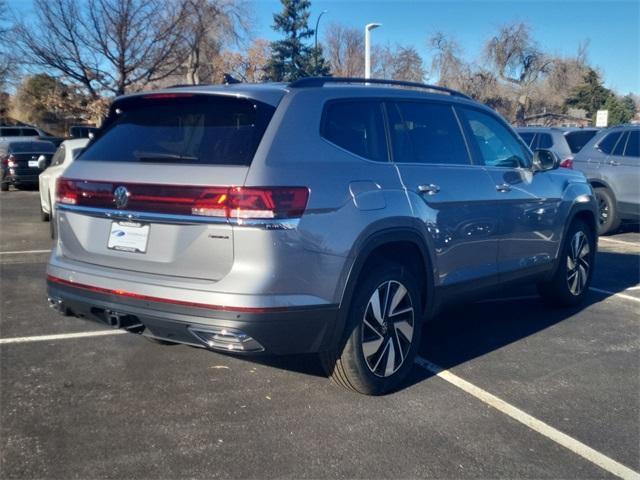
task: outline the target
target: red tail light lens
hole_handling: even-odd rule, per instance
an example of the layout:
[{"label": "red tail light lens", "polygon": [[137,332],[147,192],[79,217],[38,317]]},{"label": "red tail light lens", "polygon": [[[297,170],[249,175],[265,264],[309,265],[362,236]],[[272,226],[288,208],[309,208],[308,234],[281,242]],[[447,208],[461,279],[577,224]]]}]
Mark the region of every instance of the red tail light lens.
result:
[{"label": "red tail light lens", "polygon": [[17,165],[15,162],[15,157],[11,154],[7,154],[9,155],[5,155],[0,158],[0,163],[4,166],[12,167],[16,167]]},{"label": "red tail light lens", "polygon": [[[62,204],[145,212],[243,219],[271,219],[300,217],[305,211],[310,191],[305,187],[209,187],[119,183],[74,180],[61,178],[57,184],[57,201]],[[122,186],[126,188],[128,192],[126,205],[117,204],[114,194],[115,189]]]},{"label": "red tail light lens", "polygon": [[566,158],[560,162],[559,166],[562,168],[572,169],[573,167],[573,157],[568,157]]}]

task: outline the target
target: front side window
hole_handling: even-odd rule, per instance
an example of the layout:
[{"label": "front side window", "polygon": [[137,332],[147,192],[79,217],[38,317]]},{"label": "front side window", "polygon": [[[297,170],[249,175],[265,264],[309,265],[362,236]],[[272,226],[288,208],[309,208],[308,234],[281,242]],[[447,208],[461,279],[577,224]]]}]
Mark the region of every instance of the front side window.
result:
[{"label": "front side window", "polygon": [[525,150],[514,134],[494,116],[472,109],[461,109],[464,113],[474,144],[477,150],[481,163],[487,166],[513,168],[530,166],[530,160]]},{"label": "front side window", "polygon": [[623,132],[612,132],[604,137],[598,144],[598,148],[605,154],[611,154],[613,151],[622,133]]},{"label": "front side window", "polygon": [[389,106],[389,124],[393,149],[393,157],[395,162],[430,164],[453,165],[468,165],[470,161],[464,138],[460,129],[459,123],[451,106],[446,104],[419,102],[398,102]]},{"label": "front side window", "polygon": [[39,136],[37,131],[33,129],[25,128],[21,131],[22,136]]},{"label": "front side window", "polygon": [[384,162],[388,161],[384,124],[380,102],[367,100],[361,101],[341,101],[329,103],[326,108],[324,113],[321,131],[322,137],[334,144],[358,156],[371,160]]},{"label": "front side window", "polygon": [[624,155],[626,157],[640,157],[640,130],[635,130],[630,132],[628,138]]}]

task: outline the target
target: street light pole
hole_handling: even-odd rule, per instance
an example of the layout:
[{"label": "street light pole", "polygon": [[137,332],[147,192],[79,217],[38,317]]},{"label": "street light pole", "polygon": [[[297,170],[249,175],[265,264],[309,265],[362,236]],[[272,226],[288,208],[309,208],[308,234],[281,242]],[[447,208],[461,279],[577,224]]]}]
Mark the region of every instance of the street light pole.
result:
[{"label": "street light pole", "polygon": [[370,31],[381,26],[383,24],[376,23],[371,23],[366,25],[365,30],[365,80],[371,77],[371,46]]},{"label": "street light pole", "polygon": [[314,50],[314,68],[317,69],[318,63],[318,31],[319,23],[321,18],[324,14],[328,13],[328,10],[323,10],[319,15],[316,22],[316,25],[314,33],[315,33]]}]

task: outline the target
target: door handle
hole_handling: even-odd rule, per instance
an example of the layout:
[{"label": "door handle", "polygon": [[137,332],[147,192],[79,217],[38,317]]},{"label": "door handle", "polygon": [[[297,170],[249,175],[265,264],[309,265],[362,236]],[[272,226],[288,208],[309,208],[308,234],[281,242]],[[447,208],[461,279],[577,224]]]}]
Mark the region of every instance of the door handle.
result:
[{"label": "door handle", "polygon": [[429,195],[433,195],[437,194],[440,190],[440,186],[433,184],[427,184],[429,185],[421,184],[423,185],[418,185],[418,189],[420,193]]},{"label": "door handle", "polygon": [[508,184],[504,183],[502,184],[496,185],[496,190],[499,192],[504,193],[512,191],[511,190],[511,186]]},{"label": "door handle", "polygon": [[620,164],[620,162],[613,160],[608,161],[609,165],[614,166],[619,166]]}]

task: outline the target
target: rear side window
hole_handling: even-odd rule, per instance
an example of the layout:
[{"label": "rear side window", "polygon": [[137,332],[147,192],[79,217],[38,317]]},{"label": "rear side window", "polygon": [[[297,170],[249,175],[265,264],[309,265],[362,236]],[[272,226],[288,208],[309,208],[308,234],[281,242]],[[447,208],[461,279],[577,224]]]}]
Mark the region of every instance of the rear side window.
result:
[{"label": "rear side window", "polygon": [[394,161],[405,163],[438,164],[470,164],[469,154],[459,125],[451,105],[421,102],[398,102],[390,105],[389,112],[390,129],[393,148]]},{"label": "rear side window", "polygon": [[553,140],[551,135],[547,133],[540,133],[539,135],[538,133],[537,148],[540,149],[548,149],[552,147],[553,145]]},{"label": "rear side window", "polygon": [[534,139],[535,133],[531,132],[520,132],[519,134],[527,146],[531,147],[533,139]]},{"label": "rear side window", "polygon": [[603,153],[607,154],[611,154],[622,133],[623,132],[614,132],[607,135],[599,142],[598,147]]},{"label": "rear side window", "polygon": [[618,141],[611,154],[615,156],[621,156],[623,155],[628,136],[628,132],[624,132]]},{"label": "rear side window", "polygon": [[53,157],[51,161],[51,166],[61,165],[64,161],[65,155],[65,147],[61,145],[56,152]]},{"label": "rear side window", "polygon": [[481,161],[486,166],[514,168],[530,166],[529,157],[521,144],[516,137],[505,125],[492,115],[470,109],[463,109],[470,132]]},{"label": "rear side window", "polygon": [[258,146],[275,110],[272,106],[252,100],[210,95],[170,94],[151,94],[122,101],[117,104],[100,136],[82,152],[77,160],[84,161],[137,162],[216,165],[250,165]]},{"label": "rear side window", "polygon": [[569,146],[571,153],[578,153],[593,137],[597,132],[596,130],[584,130],[582,131],[575,131],[569,132],[565,134],[565,138]]},{"label": "rear side window", "polygon": [[625,151],[624,156],[629,157],[640,157],[640,130],[635,130],[630,132],[628,138]]},{"label": "rear side window", "polygon": [[384,162],[388,161],[381,102],[373,101],[339,101],[327,104],[323,118],[321,132],[322,137],[340,147],[354,154],[367,159]]},{"label": "rear side window", "polygon": [[38,132],[37,131],[33,129],[26,128],[21,130],[22,134],[22,136],[39,136]]}]

